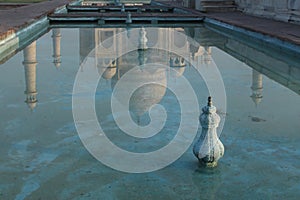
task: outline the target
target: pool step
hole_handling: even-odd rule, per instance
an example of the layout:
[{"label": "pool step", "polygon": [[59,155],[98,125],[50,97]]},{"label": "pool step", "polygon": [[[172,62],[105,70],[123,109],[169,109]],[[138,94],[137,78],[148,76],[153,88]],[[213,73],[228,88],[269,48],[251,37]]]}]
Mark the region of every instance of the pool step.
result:
[{"label": "pool step", "polygon": [[128,13],[70,13],[56,13],[58,14],[53,14],[48,17],[50,24],[64,23],[74,24],[79,23],[79,24],[83,23],[87,23],[106,24],[157,24],[180,23],[195,23],[202,22],[204,18],[195,15],[181,14],[177,14],[175,15],[171,13],[166,13],[158,15],[149,13],[132,13],[129,22],[128,17]]},{"label": "pool step", "polygon": [[182,8],[166,5],[156,5],[130,6],[125,6],[125,7],[109,5],[110,6],[71,6],[67,5],[67,13],[57,13],[51,14],[47,17],[50,21],[50,24],[90,24],[102,25],[109,24],[123,24],[127,25],[132,24],[155,24],[194,23],[198,23],[203,21],[204,17],[199,12],[187,10],[186,8]]},{"label": "pool step", "polygon": [[[67,5],[66,7],[68,12],[122,12],[122,7],[120,6],[79,6]],[[123,12],[173,12],[174,10],[174,8],[172,7],[160,6],[151,6],[145,5],[143,6],[125,6]]]},{"label": "pool step", "polygon": [[237,4],[236,6],[235,1],[227,0],[223,1],[207,0],[205,1],[201,1],[200,8],[201,11],[206,12],[220,12],[235,11],[237,8]]}]

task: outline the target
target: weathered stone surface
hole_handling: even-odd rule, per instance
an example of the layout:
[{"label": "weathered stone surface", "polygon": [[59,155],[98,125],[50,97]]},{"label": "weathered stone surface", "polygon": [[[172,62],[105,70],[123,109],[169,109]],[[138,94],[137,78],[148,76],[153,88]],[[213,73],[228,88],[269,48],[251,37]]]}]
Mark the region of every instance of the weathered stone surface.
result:
[{"label": "weathered stone surface", "polygon": [[294,0],[252,0],[254,1],[248,0],[235,0],[235,2],[238,6],[238,9],[248,14],[256,15],[257,16],[261,16],[287,22],[300,23],[300,1]]}]

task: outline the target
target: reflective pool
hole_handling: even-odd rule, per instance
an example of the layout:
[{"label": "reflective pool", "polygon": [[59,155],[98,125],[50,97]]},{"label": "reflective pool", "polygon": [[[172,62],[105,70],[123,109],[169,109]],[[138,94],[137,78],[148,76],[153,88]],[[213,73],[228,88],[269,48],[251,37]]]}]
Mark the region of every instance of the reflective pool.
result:
[{"label": "reflective pool", "polygon": [[[119,28],[54,28],[11,58],[0,65],[0,162],[0,199],[243,199],[299,199],[300,192],[300,59],[282,50],[267,46],[260,42],[235,36],[227,37],[202,26],[194,28],[188,27],[166,28],[145,28],[147,40],[142,41],[143,34],[140,28],[133,29]],[[185,77],[190,83],[197,97],[199,106],[191,116],[206,105],[207,96],[211,95],[205,78],[196,71],[207,70],[215,66],[219,69],[225,87],[227,108],[223,107],[218,98],[213,96],[222,120],[219,130],[220,138],[225,147],[225,156],[220,159],[217,167],[213,169],[200,168],[191,147],[177,160],[163,169],[147,173],[127,173],[115,170],[103,164],[90,154],[81,141],[76,128],[72,111],[73,85],[79,73],[90,72],[101,79],[96,88],[94,100],[97,119],[107,137],[116,145],[125,150],[137,153],[155,151],[170,143],[175,137],[181,120],[180,103],[175,94],[165,85],[177,87],[181,94],[187,89],[181,85],[181,77]],[[156,104],[163,105],[167,116],[163,127],[158,134],[148,138],[137,138],[124,133],[115,120],[125,112],[111,109],[111,100],[119,81],[136,66],[140,67],[130,78],[130,83],[139,80],[148,80],[157,84],[147,84],[134,91],[128,105],[131,119],[140,127],[145,127],[151,122],[148,111]],[[149,48],[145,51],[136,50],[120,51],[130,44],[124,42],[128,37],[140,43],[144,42]],[[112,161],[122,163],[123,157],[111,153],[112,149],[100,148],[102,154],[110,156]],[[169,68],[142,68],[148,63],[158,63]],[[187,40],[176,40],[176,34],[185,36]],[[146,157],[139,162],[149,165]],[[187,125],[190,129],[198,125],[191,123]],[[88,80],[83,87],[90,88]],[[133,168],[141,163],[131,163]],[[82,103],[82,110],[87,109],[86,105]],[[198,136],[202,130],[199,125]],[[170,154],[162,157],[172,157]],[[169,50],[176,49],[177,53]],[[161,120],[157,120],[158,126]]]}]

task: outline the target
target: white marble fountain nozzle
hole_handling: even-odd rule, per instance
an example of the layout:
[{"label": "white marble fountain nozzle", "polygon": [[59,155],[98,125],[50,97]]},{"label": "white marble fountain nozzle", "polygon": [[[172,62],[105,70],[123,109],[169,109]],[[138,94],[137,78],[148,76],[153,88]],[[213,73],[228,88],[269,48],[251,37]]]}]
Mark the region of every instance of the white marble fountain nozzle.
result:
[{"label": "white marble fountain nozzle", "polygon": [[205,166],[206,167],[216,167],[217,165],[218,160],[224,155],[224,147],[219,138],[217,134],[217,130],[216,130],[218,126],[220,121],[220,117],[219,116],[216,112],[216,107],[212,105],[212,98],[208,96],[208,104],[202,108],[202,113],[199,118],[201,126],[202,126],[202,131],[200,136],[193,148],[193,152],[194,154],[198,159],[201,165]]},{"label": "white marble fountain nozzle", "polygon": [[126,21],[127,24],[131,24],[132,22],[131,13],[129,12],[127,12],[127,16]]}]

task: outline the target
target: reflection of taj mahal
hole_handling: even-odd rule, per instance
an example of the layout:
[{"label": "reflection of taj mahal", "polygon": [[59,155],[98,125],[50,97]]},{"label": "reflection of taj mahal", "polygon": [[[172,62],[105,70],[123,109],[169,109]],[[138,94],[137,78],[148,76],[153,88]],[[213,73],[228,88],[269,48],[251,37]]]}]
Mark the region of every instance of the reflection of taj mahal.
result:
[{"label": "reflection of taj mahal", "polygon": [[[118,80],[131,69],[136,66],[140,66],[140,71],[136,71],[135,78],[144,79],[151,78],[163,84],[149,84],[138,89],[133,95],[134,102],[131,105],[132,109],[141,115],[152,105],[159,102],[167,90],[160,85],[167,85],[167,78],[175,78],[183,75],[191,60],[199,66],[203,64],[208,65],[211,63],[211,46],[202,46],[189,43],[189,38],[185,35],[189,35],[189,29],[177,28],[173,31],[170,31],[171,28],[138,28],[134,30],[122,28],[81,28],[79,31],[79,44],[80,64],[81,70],[84,70],[84,63],[88,62],[95,66],[98,72],[105,80],[110,80],[112,89],[114,88]],[[34,41],[23,50],[24,59],[23,63],[25,72],[25,81],[26,87],[25,91],[26,97],[25,101],[31,110],[35,108],[37,104],[36,69],[37,62],[36,55],[36,42]],[[53,55],[53,63],[56,68],[60,67],[61,63],[61,37],[60,29],[52,29]],[[252,89],[253,91],[252,98],[256,105],[262,100],[262,76],[259,72],[253,71]],[[160,70],[155,71],[143,70],[142,66],[151,63],[158,63],[175,69],[164,72]],[[138,50],[131,51],[131,49],[126,49],[132,40],[136,41],[139,48]],[[179,55],[171,52],[174,47]],[[121,37],[112,37],[120,33]],[[181,38],[180,40],[175,38]]]},{"label": "reflection of taj mahal", "polygon": [[[135,67],[139,65],[139,69],[133,70],[133,75],[128,78],[127,82],[137,82],[141,81],[150,82],[152,81],[156,83],[143,85],[134,92],[131,98],[129,109],[138,117],[143,115],[153,105],[160,102],[166,93],[167,75],[173,78],[183,75],[188,62],[182,57],[190,58],[190,53],[189,44],[186,37],[182,40],[175,40],[177,34],[184,31],[183,29],[177,29],[177,31],[171,31],[167,28],[140,28],[133,30],[128,30],[121,28],[113,29],[105,28],[97,29],[80,29],[80,54],[82,71],[87,62],[92,64],[97,67],[97,71],[105,80],[110,80],[113,89],[120,78]],[[144,69],[143,66],[150,63],[160,64],[164,66],[169,66],[173,68],[169,73],[164,69]],[[177,55],[168,50],[176,48],[182,55]],[[131,50],[130,45],[136,41],[138,48]],[[122,97],[122,94],[117,95]]]},{"label": "reflection of taj mahal", "polygon": [[[81,64],[85,58],[90,59],[95,58],[93,61],[99,70],[105,70],[104,78],[111,79],[118,70],[121,71],[128,67],[133,60],[137,60],[139,65],[155,61],[161,62],[172,67],[182,67],[186,65],[185,59],[177,55],[170,55],[163,60],[160,55],[154,56],[153,51],[151,56],[148,51],[140,52],[135,55],[130,53],[131,58],[127,56],[123,57],[122,52],[127,52],[126,46],[131,45],[125,43],[133,40],[127,38],[135,38],[140,44],[138,45],[146,46],[146,48],[164,49],[165,50],[175,48],[184,54],[189,53],[189,45],[186,38],[184,41],[178,41],[174,40],[175,36],[173,31],[168,31],[168,29],[159,28],[151,29],[147,29],[141,28],[138,35],[134,34],[132,30],[127,30],[126,39],[124,34],[119,37],[112,37],[125,31],[127,29],[119,28],[100,28],[98,29],[80,29],[80,52]],[[168,46],[171,42],[165,42],[166,40],[173,41],[172,46]],[[94,49],[95,49],[93,55],[87,55]],[[178,31],[183,31],[183,29],[178,29]],[[94,48],[100,46],[102,48]],[[115,67],[119,69],[115,71]]]},{"label": "reflection of taj mahal", "polygon": [[[93,62],[100,72],[104,71],[103,78],[110,79],[116,75],[120,79],[120,72],[132,67],[131,65],[133,60],[139,62],[134,64],[140,65],[153,62],[158,63],[172,67],[178,72],[175,76],[183,75],[187,62],[190,60],[186,60],[182,57],[197,60],[199,64],[210,64],[211,58],[211,48],[207,47],[197,46],[190,44],[183,28],[176,28],[175,31],[169,31],[174,29],[172,28],[141,28],[138,35],[138,31],[134,31],[123,28],[99,28],[95,29],[80,29],[80,63],[84,62],[84,59]],[[127,43],[133,40],[129,38],[133,38],[139,43],[138,46],[145,46],[152,49],[151,53],[148,51],[141,51],[136,53],[136,58],[132,53],[130,58],[121,54],[127,51],[126,47],[131,45]],[[161,50],[166,50],[167,54],[163,56],[157,53],[154,49]],[[176,49],[176,53],[180,51],[181,55],[176,55],[172,53],[172,49]],[[112,37],[125,32],[128,33],[121,36]],[[92,54],[88,55],[94,48],[95,50]]]}]

